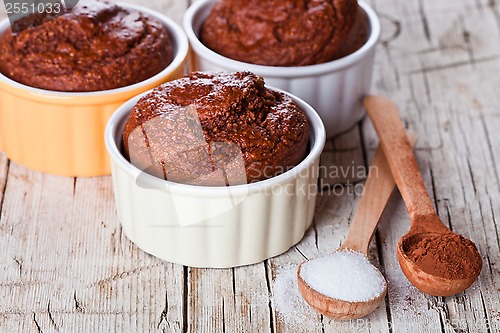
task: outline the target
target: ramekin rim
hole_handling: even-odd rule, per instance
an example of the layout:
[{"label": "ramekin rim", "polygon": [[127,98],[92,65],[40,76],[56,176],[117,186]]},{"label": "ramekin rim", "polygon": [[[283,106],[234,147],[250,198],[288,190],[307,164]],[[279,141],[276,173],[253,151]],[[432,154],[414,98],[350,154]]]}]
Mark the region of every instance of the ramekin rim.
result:
[{"label": "ramekin rim", "polygon": [[314,139],[314,144],[309,149],[307,156],[296,166],[280,175],[261,181],[249,184],[226,186],[201,186],[178,183],[158,178],[144,172],[136,167],[125,158],[121,152],[115,139],[115,135],[116,131],[125,118],[131,111],[133,107],[139,99],[151,92],[153,89],[140,94],[132,98],[120,106],[113,114],[106,125],[105,134],[105,145],[112,161],[117,164],[120,169],[125,172],[131,177],[136,178],[141,174],[141,180],[151,185],[151,189],[173,189],[176,193],[202,196],[223,195],[227,195],[229,191],[232,195],[245,194],[251,192],[264,190],[280,184],[290,179],[297,178],[300,173],[310,168],[320,156],[324,148],[326,141],[326,130],[320,117],[314,109],[307,103],[298,97],[283,90],[267,86],[267,88],[286,94],[296,101],[306,114],[310,125],[310,134]]},{"label": "ramekin rim", "polygon": [[212,4],[213,0],[202,0],[195,3],[189,7],[184,16],[183,21],[184,30],[187,36],[191,46],[200,56],[219,66],[233,70],[239,70],[243,69],[248,70],[258,75],[269,77],[274,77],[289,78],[296,77],[313,76],[336,71],[346,68],[361,60],[367,53],[375,47],[380,37],[381,31],[381,26],[379,18],[373,9],[365,2],[360,0],[358,3],[366,14],[370,24],[370,36],[360,49],[344,57],[324,63],[312,65],[291,67],[281,66],[269,66],[252,64],[239,61],[220,55],[203,44],[195,32],[192,24],[195,16],[199,11]]},{"label": "ramekin rim", "polygon": [[[184,62],[188,55],[189,49],[189,41],[184,31],[181,26],[165,15],[155,10],[142,6],[134,4],[121,2],[116,2],[118,5],[127,9],[131,9],[146,13],[159,20],[169,31],[176,44],[176,53],[170,64],[161,71],[153,76],[147,79],[128,86],[107,90],[88,92],[66,92],[42,89],[29,86],[16,81],[8,77],[0,72],[0,81],[6,84],[29,92],[38,96],[53,98],[69,98],[92,97],[101,97],[110,96],[133,91],[149,85],[159,80],[163,77],[175,71]],[[10,22],[8,18],[0,21],[0,36],[2,36]]]}]

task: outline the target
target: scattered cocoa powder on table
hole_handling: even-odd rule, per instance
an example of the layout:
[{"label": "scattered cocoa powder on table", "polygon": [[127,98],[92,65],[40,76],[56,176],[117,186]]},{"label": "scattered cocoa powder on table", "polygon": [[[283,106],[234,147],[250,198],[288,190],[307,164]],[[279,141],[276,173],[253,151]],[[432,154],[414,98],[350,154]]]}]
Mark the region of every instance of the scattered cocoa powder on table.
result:
[{"label": "scattered cocoa powder on table", "polygon": [[477,275],[480,271],[482,267],[482,262],[477,258],[475,254],[477,250],[475,244],[471,241],[458,234],[452,233],[446,233],[432,237],[417,237],[408,239],[403,246],[404,251],[412,261],[416,263],[421,270],[429,274],[452,280],[466,279]]}]

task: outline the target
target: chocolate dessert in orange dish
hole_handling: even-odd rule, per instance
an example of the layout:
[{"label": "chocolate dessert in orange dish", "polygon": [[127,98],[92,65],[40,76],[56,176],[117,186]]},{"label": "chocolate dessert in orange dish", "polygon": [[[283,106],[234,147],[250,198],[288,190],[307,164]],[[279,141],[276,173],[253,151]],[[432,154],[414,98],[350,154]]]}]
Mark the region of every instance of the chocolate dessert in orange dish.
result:
[{"label": "chocolate dessert in orange dish", "polygon": [[216,52],[231,59],[254,64],[272,66],[303,66],[323,63],[343,57],[356,51],[366,42],[368,35],[368,21],[363,11],[356,0],[264,0],[260,1],[240,0],[217,0],[202,28],[201,39],[206,46]]},{"label": "chocolate dessert in orange dish", "polygon": [[263,79],[249,72],[211,74],[201,73],[193,73],[183,78],[165,83],[140,99],[133,109],[125,126],[123,134],[125,154],[135,166],[155,176],[180,183],[199,185],[235,185],[259,181],[276,176],[299,164],[306,156],[308,147],[309,125],[305,113],[288,95],[266,88]]},{"label": "chocolate dessert in orange dish", "polygon": [[15,30],[20,32],[14,32],[9,28],[0,39],[0,72],[15,81],[33,87],[49,90],[69,92],[87,92],[107,90],[131,85],[150,78],[166,68],[173,58],[173,48],[169,33],[160,21],[146,14],[133,10],[123,8],[109,1],[101,0],[81,0],[76,7],[55,19],[36,14],[32,19],[18,22],[27,25]]}]

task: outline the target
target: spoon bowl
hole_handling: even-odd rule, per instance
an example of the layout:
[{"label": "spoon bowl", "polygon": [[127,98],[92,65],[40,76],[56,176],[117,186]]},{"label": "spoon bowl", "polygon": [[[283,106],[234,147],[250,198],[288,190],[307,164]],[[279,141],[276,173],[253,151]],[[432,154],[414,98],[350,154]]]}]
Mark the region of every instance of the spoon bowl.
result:
[{"label": "spoon bowl", "polygon": [[341,320],[345,320],[356,319],[367,315],[376,309],[386,296],[387,290],[387,284],[384,278],[384,289],[382,293],[375,297],[365,301],[355,302],[342,300],[330,297],[318,292],[309,285],[301,276],[301,270],[304,263],[299,266],[297,273],[298,285],[299,289],[305,300],[310,306],[318,312],[330,318]]},{"label": "spoon bowl", "polygon": [[[397,256],[399,264],[404,274],[416,288],[425,293],[435,296],[449,296],[457,294],[469,288],[477,278],[480,272],[481,267],[472,275],[468,277],[456,279],[452,279],[434,275],[424,271],[420,265],[411,259],[408,253],[409,244],[413,244],[424,239],[432,239],[445,234],[458,235],[450,231],[446,233],[426,232],[415,233],[411,232],[404,235],[399,241],[397,247]],[[476,249],[475,254],[476,260],[480,262],[481,258]]]}]

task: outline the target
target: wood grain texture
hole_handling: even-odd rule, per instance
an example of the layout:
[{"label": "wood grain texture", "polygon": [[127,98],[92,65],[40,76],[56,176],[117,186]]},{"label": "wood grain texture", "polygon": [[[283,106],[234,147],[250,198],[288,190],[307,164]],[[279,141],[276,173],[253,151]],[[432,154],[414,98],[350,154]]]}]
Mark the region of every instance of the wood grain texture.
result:
[{"label": "wood grain texture", "polygon": [[[473,240],[478,246],[484,262],[497,264],[499,256],[498,210],[500,198],[498,176],[496,164],[500,150],[492,145],[489,124],[497,124],[499,104],[494,95],[500,92],[498,78],[486,72],[498,70],[500,49],[497,13],[500,6],[495,2],[405,1],[375,1],[375,5],[382,18],[384,33],[377,57],[374,92],[396,100],[407,126],[418,133],[417,157],[428,188],[433,192],[435,205],[440,216],[451,229]],[[428,297],[425,301],[418,293],[404,294],[405,288],[393,288],[393,294],[412,301],[403,305],[408,309],[405,316],[393,305],[394,327],[403,331],[413,331],[407,326],[408,321],[416,322],[424,332],[440,321],[436,331],[465,330],[478,332],[499,331],[498,306],[499,291],[498,270],[495,266],[486,264],[478,280],[471,289],[457,296],[444,298]],[[405,229],[382,229],[381,238],[392,241],[387,251],[393,253],[394,241],[408,230],[409,220],[400,202],[399,209],[407,224]],[[370,124],[365,124],[365,138],[372,147],[377,142]],[[387,275],[399,275],[396,263]],[[430,311],[423,311],[413,304],[426,304]],[[391,299],[391,285],[388,299],[394,303],[401,302],[400,297]]]},{"label": "wood grain texture", "polygon": [[385,155],[380,145],[376,151],[370,165],[368,176],[365,182],[363,195],[361,197],[355,213],[351,221],[349,231],[341,247],[343,249],[351,250],[363,253],[367,255],[370,243],[374,236],[379,222],[387,204],[394,190],[396,184]]},{"label": "wood grain texture", "polygon": [[4,154],[0,152],[0,213],[2,212],[1,208],[3,203],[5,187],[7,179],[8,173],[9,162],[7,158]]},{"label": "wood grain texture", "polygon": [[[396,105],[384,96],[367,96],[364,100],[364,105],[372,123],[377,131],[380,143],[386,156],[399,190],[407,206],[411,218],[414,225],[417,222],[416,217],[436,216],[436,213],[429,197],[418,168],[418,164],[407,136]],[[438,218],[437,226],[442,226]]]},{"label": "wood grain texture", "polygon": [[[409,230],[410,220],[398,192],[393,194],[368,253],[388,279],[389,288],[385,303],[362,321],[338,324],[313,312],[304,313],[300,321],[284,320],[277,310],[275,280],[281,269],[296,266],[306,258],[321,256],[337,249],[345,237],[357,205],[368,165],[378,144],[373,128],[367,119],[347,133],[329,141],[322,157],[322,165],[328,173],[322,176],[321,184],[324,188],[317,201],[315,222],[301,242],[286,253],[260,264],[227,270],[194,269],[163,262],[139,250],[123,234],[114,207],[110,178],[73,179],[41,174],[8,161],[0,154],[0,319],[0,332],[280,332],[500,332],[500,100],[500,2],[491,0],[368,0],[381,17],[382,37],[377,49],[372,93],[387,96],[397,104],[405,125],[419,137],[416,151],[417,161],[438,213],[449,228],[475,241],[483,258],[484,268],[477,282],[467,292],[451,297],[428,297],[410,285],[400,270],[395,255],[397,240]],[[131,1],[159,10],[179,23],[189,1],[173,0]],[[4,7],[0,4],[0,17],[5,17]]]}]

